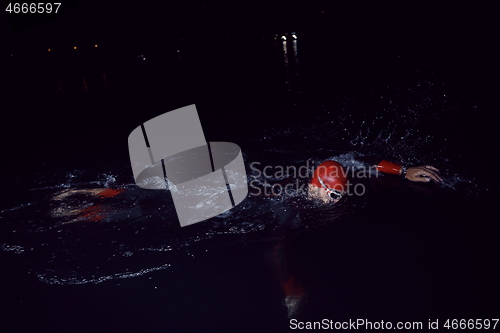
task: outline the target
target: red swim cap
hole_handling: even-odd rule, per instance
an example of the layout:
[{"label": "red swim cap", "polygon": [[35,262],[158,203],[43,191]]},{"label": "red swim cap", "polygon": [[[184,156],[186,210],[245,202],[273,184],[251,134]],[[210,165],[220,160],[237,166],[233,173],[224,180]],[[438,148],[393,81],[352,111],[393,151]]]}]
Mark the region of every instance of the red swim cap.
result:
[{"label": "red swim cap", "polygon": [[328,189],[334,189],[338,191],[343,192],[347,190],[347,175],[342,165],[335,161],[329,160],[320,164],[315,170],[312,178],[310,184],[320,188],[324,188],[318,178],[319,176]]}]

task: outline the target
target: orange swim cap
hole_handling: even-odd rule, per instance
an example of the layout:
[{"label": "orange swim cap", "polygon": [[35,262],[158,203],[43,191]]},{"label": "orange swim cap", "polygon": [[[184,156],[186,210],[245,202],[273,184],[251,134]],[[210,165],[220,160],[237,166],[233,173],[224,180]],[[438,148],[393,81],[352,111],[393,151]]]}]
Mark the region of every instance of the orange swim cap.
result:
[{"label": "orange swim cap", "polygon": [[343,192],[347,190],[347,175],[342,165],[335,161],[331,160],[327,160],[319,165],[315,170],[312,178],[310,184],[320,188],[324,188],[321,183],[321,180],[328,189],[333,189],[338,191]]}]

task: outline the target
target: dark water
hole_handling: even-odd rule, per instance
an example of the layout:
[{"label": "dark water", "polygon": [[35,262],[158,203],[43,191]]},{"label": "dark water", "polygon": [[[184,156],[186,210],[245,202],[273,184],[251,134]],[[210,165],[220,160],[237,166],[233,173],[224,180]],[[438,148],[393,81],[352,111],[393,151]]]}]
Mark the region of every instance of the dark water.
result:
[{"label": "dark water", "polygon": [[[361,318],[376,321],[422,321],[425,328],[429,320],[492,318],[498,315],[494,302],[498,297],[496,259],[498,252],[494,182],[487,171],[497,162],[494,104],[497,89],[480,58],[456,52],[459,44],[437,46],[423,41],[363,44],[299,31],[295,40],[289,33],[285,41],[266,34],[184,41],[163,50],[86,50],[79,54],[57,54],[29,62],[21,57],[8,60],[3,90],[10,119],[5,133],[4,174],[0,218],[4,331],[185,332],[277,332],[289,330],[289,318],[342,321]],[[310,170],[324,159],[335,159],[349,167],[364,168],[363,157],[372,155],[409,165],[432,165],[441,169],[443,183],[414,183],[389,176],[359,180],[367,192],[333,206],[322,207],[308,201],[295,189],[286,195],[251,195],[235,209],[196,225],[180,228],[169,192],[141,190],[134,185],[128,159],[127,136],[138,124],[160,114],[196,102],[207,141],[231,141],[241,146],[249,178],[262,189],[284,182],[303,184],[308,180],[275,173],[279,166],[306,166]],[[126,189],[113,198],[99,198],[82,191],[99,188]],[[272,166],[270,178],[260,175],[251,168],[252,162]],[[57,196],[71,190],[80,193],[57,201]],[[86,208],[98,214],[84,214]]]}]

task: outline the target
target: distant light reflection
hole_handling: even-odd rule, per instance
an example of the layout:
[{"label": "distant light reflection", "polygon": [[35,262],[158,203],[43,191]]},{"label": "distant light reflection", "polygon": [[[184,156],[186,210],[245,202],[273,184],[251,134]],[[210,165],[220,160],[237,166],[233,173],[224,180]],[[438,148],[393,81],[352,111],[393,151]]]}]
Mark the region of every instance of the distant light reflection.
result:
[{"label": "distant light reflection", "polygon": [[289,68],[288,67],[288,56],[287,43],[285,39],[282,43],[283,45],[284,59],[285,67]]},{"label": "distant light reflection", "polygon": [[[299,68],[298,53],[298,41],[297,34],[294,32],[286,34],[289,36],[291,36],[292,40],[287,40],[286,36],[282,36],[283,57],[285,69],[285,83],[289,91],[301,94],[303,93],[301,83],[301,77]],[[289,50],[289,42],[291,45],[291,50]]]},{"label": "distant light reflection", "polygon": [[292,46],[293,50],[293,51],[295,62],[298,66],[298,57],[297,44],[297,40],[293,40]]}]

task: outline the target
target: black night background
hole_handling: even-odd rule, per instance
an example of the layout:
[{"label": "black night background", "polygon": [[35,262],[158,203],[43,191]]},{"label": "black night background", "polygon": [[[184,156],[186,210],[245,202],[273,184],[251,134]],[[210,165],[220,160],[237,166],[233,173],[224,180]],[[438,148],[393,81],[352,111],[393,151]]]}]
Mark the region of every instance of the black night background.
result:
[{"label": "black night background", "polygon": [[[498,318],[498,277],[497,177],[498,154],[498,20],[495,6],[484,3],[356,2],[313,1],[195,1],[163,2],[79,1],[62,2],[60,15],[6,13],[4,1],[0,21],[0,108],[2,117],[0,243],[1,332],[289,332],[289,318],[310,321],[326,318],[336,321],[363,318],[374,321],[422,321],[425,329],[429,320]],[[207,141],[227,141],[239,144],[248,167],[253,160],[273,165],[288,165],[337,157],[347,160],[371,154],[408,165],[432,165],[440,168],[444,184],[402,182],[373,186],[366,198],[349,206],[349,212],[298,210],[299,227],[289,227],[296,222],[293,199],[250,198],[239,218],[232,215],[180,229],[171,210],[163,217],[157,210],[161,197],[137,192],[107,207],[119,211],[117,219],[66,224],[51,215],[51,198],[64,188],[133,187],[127,141],[129,133],[142,123],[160,114],[195,103]],[[296,315],[287,307],[283,290],[291,275],[307,296]],[[114,257],[124,258],[113,267]]]}]

